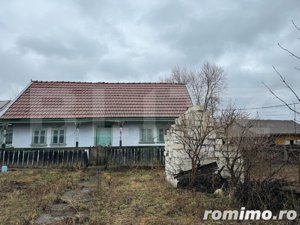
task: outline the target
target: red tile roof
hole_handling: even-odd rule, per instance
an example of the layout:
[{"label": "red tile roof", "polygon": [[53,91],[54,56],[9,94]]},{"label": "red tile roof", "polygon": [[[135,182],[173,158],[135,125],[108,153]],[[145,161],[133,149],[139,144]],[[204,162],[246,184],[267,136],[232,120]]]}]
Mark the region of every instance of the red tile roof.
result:
[{"label": "red tile roof", "polygon": [[177,117],[192,105],[190,97],[184,84],[150,83],[96,83],[74,82],[57,82],[33,81],[30,85],[10,107],[3,116],[4,119],[38,119],[45,118],[49,119],[54,118],[94,118],[135,117]]}]

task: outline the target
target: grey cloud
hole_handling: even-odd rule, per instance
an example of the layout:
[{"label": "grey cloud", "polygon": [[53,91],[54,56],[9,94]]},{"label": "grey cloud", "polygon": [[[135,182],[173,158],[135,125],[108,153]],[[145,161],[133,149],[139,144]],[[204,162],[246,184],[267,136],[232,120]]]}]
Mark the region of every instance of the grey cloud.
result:
[{"label": "grey cloud", "polygon": [[49,37],[33,37],[35,36],[27,37],[19,37],[16,41],[16,45],[25,55],[27,51],[32,51],[45,57],[56,57],[64,59],[74,59],[78,57],[81,58],[87,58],[100,57],[107,52],[107,48],[101,42],[76,34],[74,35],[69,33],[61,37],[54,37],[56,36]]},{"label": "grey cloud", "polygon": [[278,48],[277,41],[298,52],[300,40],[294,39],[300,36],[293,28],[290,21],[293,19],[300,24],[300,5],[298,0],[280,1],[265,0],[243,1],[220,1],[216,0],[198,1],[171,0],[161,1],[137,1],[133,0],[117,1],[82,0],[68,1],[46,1],[31,0],[25,1],[15,0],[13,1],[0,1],[0,34],[2,38],[0,45],[0,81],[8,84],[0,94],[0,99],[6,99],[10,90],[25,86],[31,79],[48,80],[109,81],[157,81],[160,76],[168,75],[173,67],[177,65],[194,68],[207,60],[217,63],[223,67],[228,75],[228,89],[225,96],[236,99],[238,105],[248,105],[276,103],[276,101],[261,84],[263,80],[290,101],[292,97],[285,91],[272,68],[274,64],[299,91],[300,81],[299,72],[292,68],[300,63]]}]

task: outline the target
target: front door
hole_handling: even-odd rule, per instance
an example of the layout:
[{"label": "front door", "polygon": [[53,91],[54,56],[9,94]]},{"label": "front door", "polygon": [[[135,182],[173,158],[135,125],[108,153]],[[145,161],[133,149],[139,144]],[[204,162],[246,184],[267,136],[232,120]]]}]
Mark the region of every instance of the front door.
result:
[{"label": "front door", "polygon": [[112,140],[111,135],[112,137],[111,132],[111,127],[97,127],[96,130],[96,144],[95,142],[96,146],[102,145],[100,146],[111,146],[111,138]]}]

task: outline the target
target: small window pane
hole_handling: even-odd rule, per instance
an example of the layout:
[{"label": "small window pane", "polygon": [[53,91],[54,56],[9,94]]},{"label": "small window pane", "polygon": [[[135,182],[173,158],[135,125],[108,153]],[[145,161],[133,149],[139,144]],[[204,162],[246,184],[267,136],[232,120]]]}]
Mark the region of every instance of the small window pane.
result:
[{"label": "small window pane", "polygon": [[12,128],[8,128],[7,130],[6,139],[6,144],[12,144],[12,140],[13,134]]},{"label": "small window pane", "polygon": [[59,139],[59,143],[62,144],[64,143],[64,136],[60,136]]},{"label": "small window pane", "polygon": [[53,137],[53,142],[54,144],[58,143],[58,137],[56,136]]},{"label": "small window pane", "polygon": [[160,128],[159,131],[159,142],[164,142],[164,129]]},{"label": "small window pane", "polygon": [[3,135],[3,132],[4,131],[0,130],[0,144],[4,143],[3,142],[3,137],[4,139]]},{"label": "small window pane", "polygon": [[146,140],[146,133],[144,128],[141,128],[140,130],[141,132],[140,137],[140,141],[145,142]]},{"label": "small window pane", "polygon": [[38,144],[38,136],[34,136],[33,144],[34,142],[34,144]]},{"label": "small window pane", "polygon": [[45,136],[41,136],[40,139],[40,144],[44,144],[45,142]]},{"label": "small window pane", "polygon": [[152,142],[153,140],[152,130],[151,129],[147,129],[147,142]]}]

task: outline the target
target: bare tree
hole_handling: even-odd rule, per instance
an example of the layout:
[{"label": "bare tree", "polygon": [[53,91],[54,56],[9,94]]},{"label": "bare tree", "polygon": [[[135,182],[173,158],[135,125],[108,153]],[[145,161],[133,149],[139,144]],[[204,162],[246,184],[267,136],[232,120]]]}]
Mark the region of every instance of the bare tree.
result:
[{"label": "bare tree", "polygon": [[[270,151],[274,140],[267,135],[262,133],[258,133],[258,127],[256,123],[257,119],[249,119],[248,115],[238,110],[232,105],[230,104],[226,109],[222,111],[219,122],[221,127],[223,138],[223,144],[219,152],[221,164],[225,166],[225,171],[230,175],[230,188],[235,189],[240,181],[243,179],[245,183],[258,178],[254,171],[266,164],[262,159],[264,156],[271,161]],[[264,171],[263,176],[259,178],[265,181],[269,181],[282,170],[286,163],[282,163],[279,167],[272,166],[269,171]]]},{"label": "bare tree", "polygon": [[172,83],[177,83],[186,84],[190,83],[190,73],[185,67],[181,68],[178,65],[172,69],[172,72],[170,76],[169,77],[161,78],[161,82]]},{"label": "bare tree", "polygon": [[238,119],[244,119],[240,111],[236,109],[233,105],[229,104],[227,108],[221,112],[219,120],[220,125],[222,128],[223,134],[222,132],[223,144],[221,149],[220,147],[220,159],[222,163],[225,167],[225,171],[227,172],[230,177],[230,186],[232,187],[236,186],[241,179],[244,173],[243,161],[241,149],[242,143],[242,137],[247,133],[246,129],[238,130],[237,132],[236,121]]},{"label": "bare tree", "polygon": [[205,63],[200,69],[199,71],[178,67],[174,68],[171,76],[162,80],[163,82],[186,83],[193,100],[197,106],[188,111],[177,119],[175,125],[170,129],[169,133],[173,140],[180,146],[180,150],[178,151],[182,158],[188,157],[188,160],[191,166],[191,178],[190,185],[193,185],[197,171],[197,168],[203,164],[204,162],[214,150],[215,146],[216,134],[218,131],[219,127],[216,120],[215,113],[219,106],[221,93],[225,87],[225,75],[223,69],[220,67],[210,63]]},{"label": "bare tree", "polygon": [[224,70],[220,67],[214,64],[207,62],[198,70],[189,70],[185,68],[175,67],[172,72],[170,76],[160,80],[164,82],[179,83],[185,83],[188,88],[194,103],[197,105],[202,105],[204,111],[212,115],[215,113],[221,100],[220,95],[225,89],[225,75]]},{"label": "bare tree", "polygon": [[[275,66],[272,66],[275,72],[278,76],[280,80],[283,84],[291,93],[294,97],[296,101],[300,103],[300,99],[299,95],[295,90],[285,78],[280,71],[277,70]],[[287,104],[289,103],[285,100],[270,87],[266,84],[263,81],[263,85],[268,89],[270,93],[285,105],[292,111],[298,114],[300,114],[300,112],[299,112],[292,107],[292,104]],[[282,45],[279,42],[278,44],[279,48],[280,48],[294,58],[300,62],[300,56],[295,53]],[[292,23],[296,31],[300,32],[300,28],[296,25],[294,21],[292,19]],[[300,71],[300,67],[299,66],[295,66],[294,69],[298,71]],[[300,39],[300,38],[296,38],[299,39]]]}]

